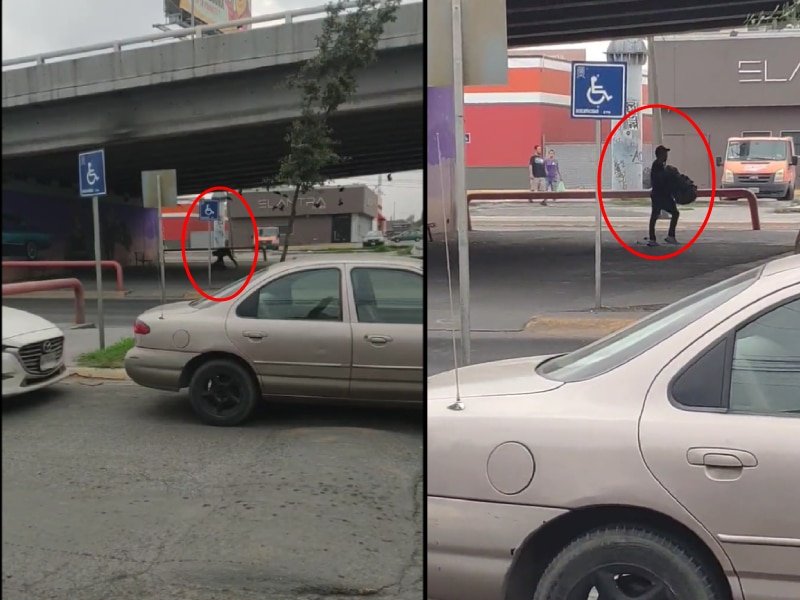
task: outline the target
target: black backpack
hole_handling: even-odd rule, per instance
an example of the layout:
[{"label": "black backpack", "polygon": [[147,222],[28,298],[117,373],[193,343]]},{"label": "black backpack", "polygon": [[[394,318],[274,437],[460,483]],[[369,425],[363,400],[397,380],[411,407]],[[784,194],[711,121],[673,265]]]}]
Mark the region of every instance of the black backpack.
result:
[{"label": "black backpack", "polygon": [[697,198],[697,186],[689,177],[675,170],[670,169],[673,175],[672,180],[673,196],[677,205],[687,205],[693,203]]}]

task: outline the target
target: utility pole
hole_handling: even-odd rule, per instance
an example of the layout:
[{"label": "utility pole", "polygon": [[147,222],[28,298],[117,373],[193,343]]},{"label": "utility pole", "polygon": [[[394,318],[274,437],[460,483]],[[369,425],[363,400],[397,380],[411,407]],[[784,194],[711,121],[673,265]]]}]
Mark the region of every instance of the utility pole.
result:
[{"label": "utility pole", "polygon": [[[647,39],[648,55],[648,104],[659,104],[660,102],[658,90],[658,86],[654,36],[650,35]],[[654,142],[656,146],[663,144],[663,129],[661,108],[653,108],[653,132]]]}]

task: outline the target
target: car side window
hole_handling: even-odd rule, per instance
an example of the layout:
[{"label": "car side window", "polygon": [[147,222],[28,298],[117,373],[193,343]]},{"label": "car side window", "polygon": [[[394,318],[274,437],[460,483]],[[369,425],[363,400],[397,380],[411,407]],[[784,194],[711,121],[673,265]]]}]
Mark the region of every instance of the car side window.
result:
[{"label": "car side window", "polygon": [[311,269],[286,275],[268,283],[245,299],[237,308],[236,313],[238,317],[271,320],[309,320],[342,321],[341,298],[341,271],[335,268],[326,269]]},{"label": "car side window", "polygon": [[788,302],[760,316],[737,331],[734,338],[733,359],[731,365],[729,411],[775,415],[800,413],[800,298]]},{"label": "car side window", "polygon": [[357,320],[362,323],[409,324],[422,324],[424,312],[423,299],[423,276],[408,270],[372,267],[370,268],[354,268],[351,272],[351,276],[356,306]]},{"label": "car side window", "polygon": [[673,400],[686,407],[693,408],[720,409],[725,408],[725,389],[729,339],[726,337],[707,350],[687,368],[683,370],[673,382],[670,393]]}]

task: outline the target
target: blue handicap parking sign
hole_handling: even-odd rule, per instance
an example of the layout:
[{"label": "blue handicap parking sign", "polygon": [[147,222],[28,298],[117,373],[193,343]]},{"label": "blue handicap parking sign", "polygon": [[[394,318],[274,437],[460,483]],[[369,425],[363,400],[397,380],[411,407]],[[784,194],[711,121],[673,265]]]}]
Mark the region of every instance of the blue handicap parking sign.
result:
[{"label": "blue handicap parking sign", "polygon": [[81,197],[91,197],[105,195],[107,194],[104,159],[104,150],[101,149],[85,152],[79,154],[79,188]]},{"label": "blue handicap parking sign", "polygon": [[613,119],[621,119],[626,115],[627,64],[623,63],[589,62],[572,62],[572,69],[571,114],[572,118]]},{"label": "blue handicap parking sign", "polygon": [[201,200],[199,208],[199,219],[202,221],[217,221],[219,217],[219,201],[215,200]]}]

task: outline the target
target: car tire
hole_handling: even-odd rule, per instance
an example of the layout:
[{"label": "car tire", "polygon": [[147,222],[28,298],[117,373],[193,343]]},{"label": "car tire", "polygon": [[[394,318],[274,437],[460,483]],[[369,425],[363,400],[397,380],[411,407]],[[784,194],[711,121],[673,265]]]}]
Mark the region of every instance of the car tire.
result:
[{"label": "car tire", "polygon": [[34,261],[38,259],[38,247],[35,242],[30,241],[25,244],[25,255],[28,260]]},{"label": "car tire", "polygon": [[[663,586],[668,594],[657,596],[666,600],[722,600],[726,597],[720,583],[706,564],[677,542],[658,533],[634,526],[617,525],[591,531],[572,542],[553,559],[544,572],[535,591],[533,600],[561,600],[572,597],[588,598],[594,586],[600,598],[635,598],[645,594],[656,586]],[[603,585],[608,586],[605,590],[597,588]]]},{"label": "car tire", "polygon": [[[253,374],[244,366],[232,359],[212,359],[199,366],[192,376],[189,385],[189,395],[192,408],[204,423],[214,426],[229,427],[240,425],[251,416],[261,395]],[[214,386],[219,386],[215,391]]]}]

